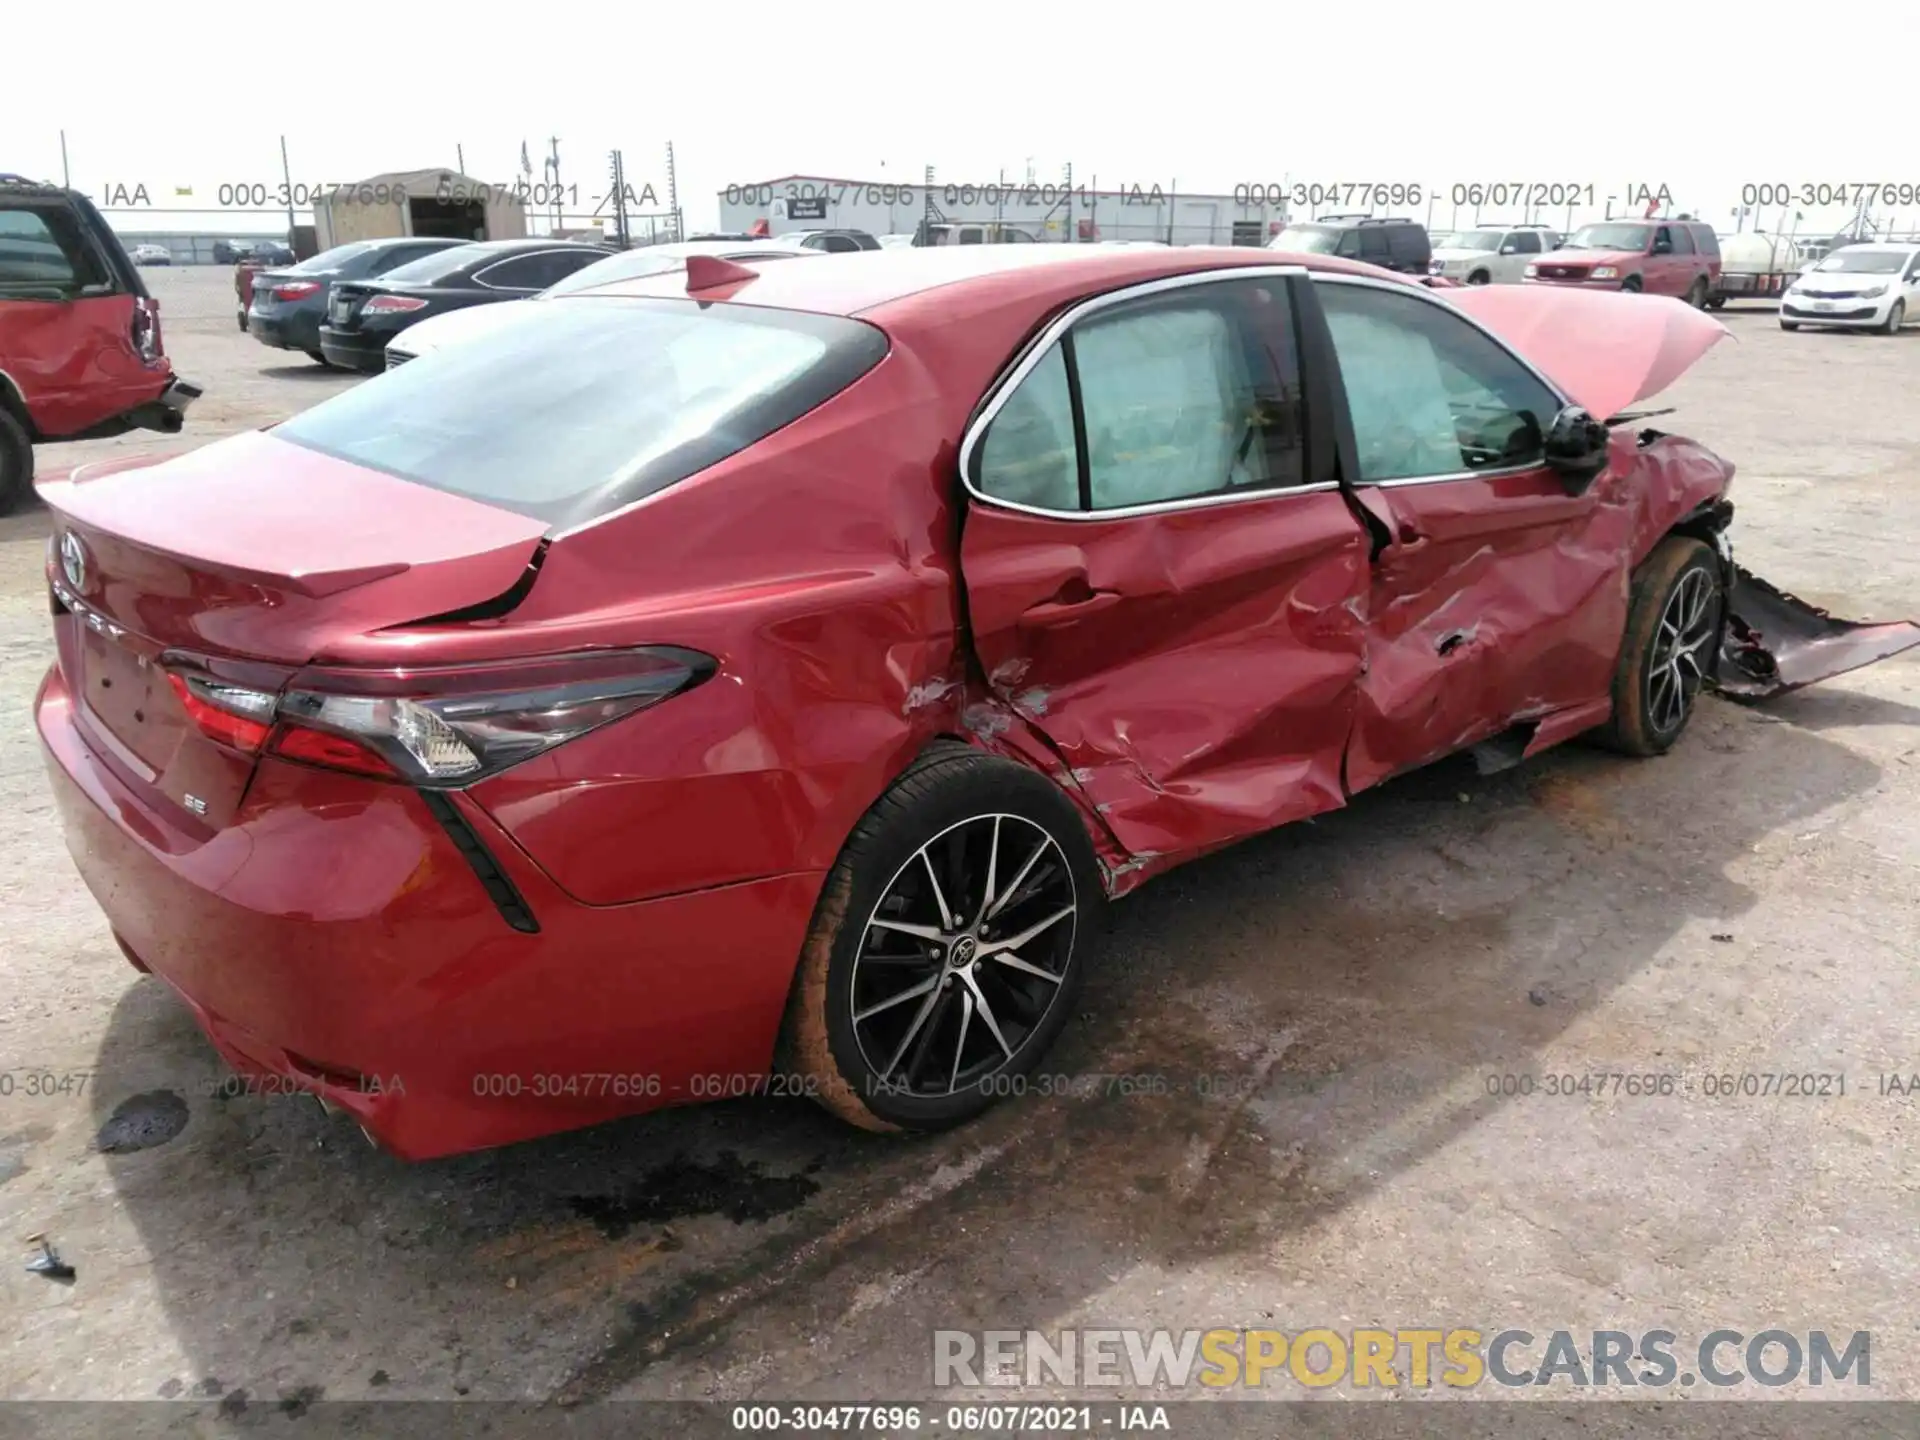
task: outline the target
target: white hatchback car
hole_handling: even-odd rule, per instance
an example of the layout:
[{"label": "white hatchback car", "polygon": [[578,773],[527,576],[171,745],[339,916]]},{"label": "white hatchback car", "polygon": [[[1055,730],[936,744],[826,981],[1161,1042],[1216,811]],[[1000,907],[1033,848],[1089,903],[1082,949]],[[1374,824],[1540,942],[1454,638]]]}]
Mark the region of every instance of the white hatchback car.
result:
[{"label": "white hatchback car", "polygon": [[1779,312],[1781,329],[1794,332],[1804,325],[1875,330],[1895,335],[1906,321],[1920,314],[1920,245],[1905,243],[1852,244],[1831,252],[1800,275],[1782,296]]},{"label": "white hatchback car", "polygon": [[1445,245],[1435,244],[1428,272],[1468,284],[1522,283],[1526,266],[1561,243],[1562,235],[1542,226],[1479,227],[1447,236]]}]

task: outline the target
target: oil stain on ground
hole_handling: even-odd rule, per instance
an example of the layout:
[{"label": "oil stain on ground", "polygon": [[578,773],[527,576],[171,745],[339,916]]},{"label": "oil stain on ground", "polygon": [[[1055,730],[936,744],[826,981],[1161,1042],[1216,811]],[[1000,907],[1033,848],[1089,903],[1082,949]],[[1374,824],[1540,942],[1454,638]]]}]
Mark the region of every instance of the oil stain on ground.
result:
[{"label": "oil stain on ground", "polygon": [[130,1153],[162,1145],[177,1137],[188,1123],[189,1111],[185,1100],[173,1090],[155,1090],[134,1095],[119,1104],[98,1131],[95,1144],[98,1150],[108,1154]]},{"label": "oil stain on ground", "polygon": [[709,1162],[682,1156],[650,1171],[614,1195],[574,1195],[567,1201],[577,1215],[595,1225],[608,1239],[620,1239],[635,1225],[658,1224],[677,1219],[718,1213],[737,1223],[764,1221],[802,1205],[821,1188],[808,1174],[772,1175],[728,1149]]}]

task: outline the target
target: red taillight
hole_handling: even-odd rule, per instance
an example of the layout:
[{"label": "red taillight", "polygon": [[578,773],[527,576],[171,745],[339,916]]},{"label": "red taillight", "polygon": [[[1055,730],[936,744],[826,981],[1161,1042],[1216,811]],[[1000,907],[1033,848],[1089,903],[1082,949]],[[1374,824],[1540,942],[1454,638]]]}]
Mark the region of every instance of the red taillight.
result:
[{"label": "red taillight", "polygon": [[300,299],[313,294],[322,289],[318,282],[290,282],[275,285],[270,292],[277,301],[290,301]]},{"label": "red taillight", "polygon": [[402,313],[414,311],[425,307],[428,301],[418,298],[394,295],[378,295],[367,301],[363,308],[363,313]]},{"label": "red taillight", "polygon": [[283,725],[275,734],[270,751],[277,756],[310,764],[384,778],[399,778],[399,772],[380,755],[353,739],[296,725]]},{"label": "red taillight", "polygon": [[[301,674],[277,701],[281,725],[268,749],[273,753],[430,787],[467,785],[700,684],[715,671],[710,656],[672,647],[646,647],[635,650],[579,653],[487,665],[431,670],[368,672],[317,670]],[[328,738],[346,749],[326,750]]]},{"label": "red taillight", "polygon": [[189,718],[208,738],[246,754],[258,753],[270,731],[275,698],[270,692],[229,685],[198,676],[190,677],[169,670],[168,680]]},{"label": "red taillight", "polygon": [[159,303],[150,297],[136,298],[130,318],[130,336],[137,354],[147,364],[157,363],[164,355],[159,319]]}]

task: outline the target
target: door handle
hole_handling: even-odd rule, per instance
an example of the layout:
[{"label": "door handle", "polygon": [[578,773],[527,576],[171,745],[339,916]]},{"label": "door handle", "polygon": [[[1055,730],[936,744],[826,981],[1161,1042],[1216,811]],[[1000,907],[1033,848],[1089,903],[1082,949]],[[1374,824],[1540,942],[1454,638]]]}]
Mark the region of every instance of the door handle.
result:
[{"label": "door handle", "polygon": [[1021,617],[1022,625],[1043,626],[1071,623],[1109,609],[1123,598],[1118,591],[1097,590],[1072,600],[1043,602],[1026,610]]}]

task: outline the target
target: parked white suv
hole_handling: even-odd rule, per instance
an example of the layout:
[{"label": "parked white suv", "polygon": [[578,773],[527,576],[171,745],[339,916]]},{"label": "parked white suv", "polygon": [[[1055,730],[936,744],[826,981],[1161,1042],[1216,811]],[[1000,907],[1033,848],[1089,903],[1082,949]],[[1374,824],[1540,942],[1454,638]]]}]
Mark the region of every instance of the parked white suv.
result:
[{"label": "parked white suv", "polygon": [[1897,333],[1905,321],[1920,316],[1920,246],[1907,243],[1870,243],[1849,245],[1832,252],[1798,276],[1782,297],[1779,313],[1781,329],[1791,331],[1807,325],[1877,330],[1888,335]]},{"label": "parked white suv", "polygon": [[1448,237],[1448,244],[1434,249],[1428,272],[1468,284],[1521,283],[1526,266],[1560,244],[1564,236],[1541,225],[1511,227],[1483,227],[1462,231]]}]

